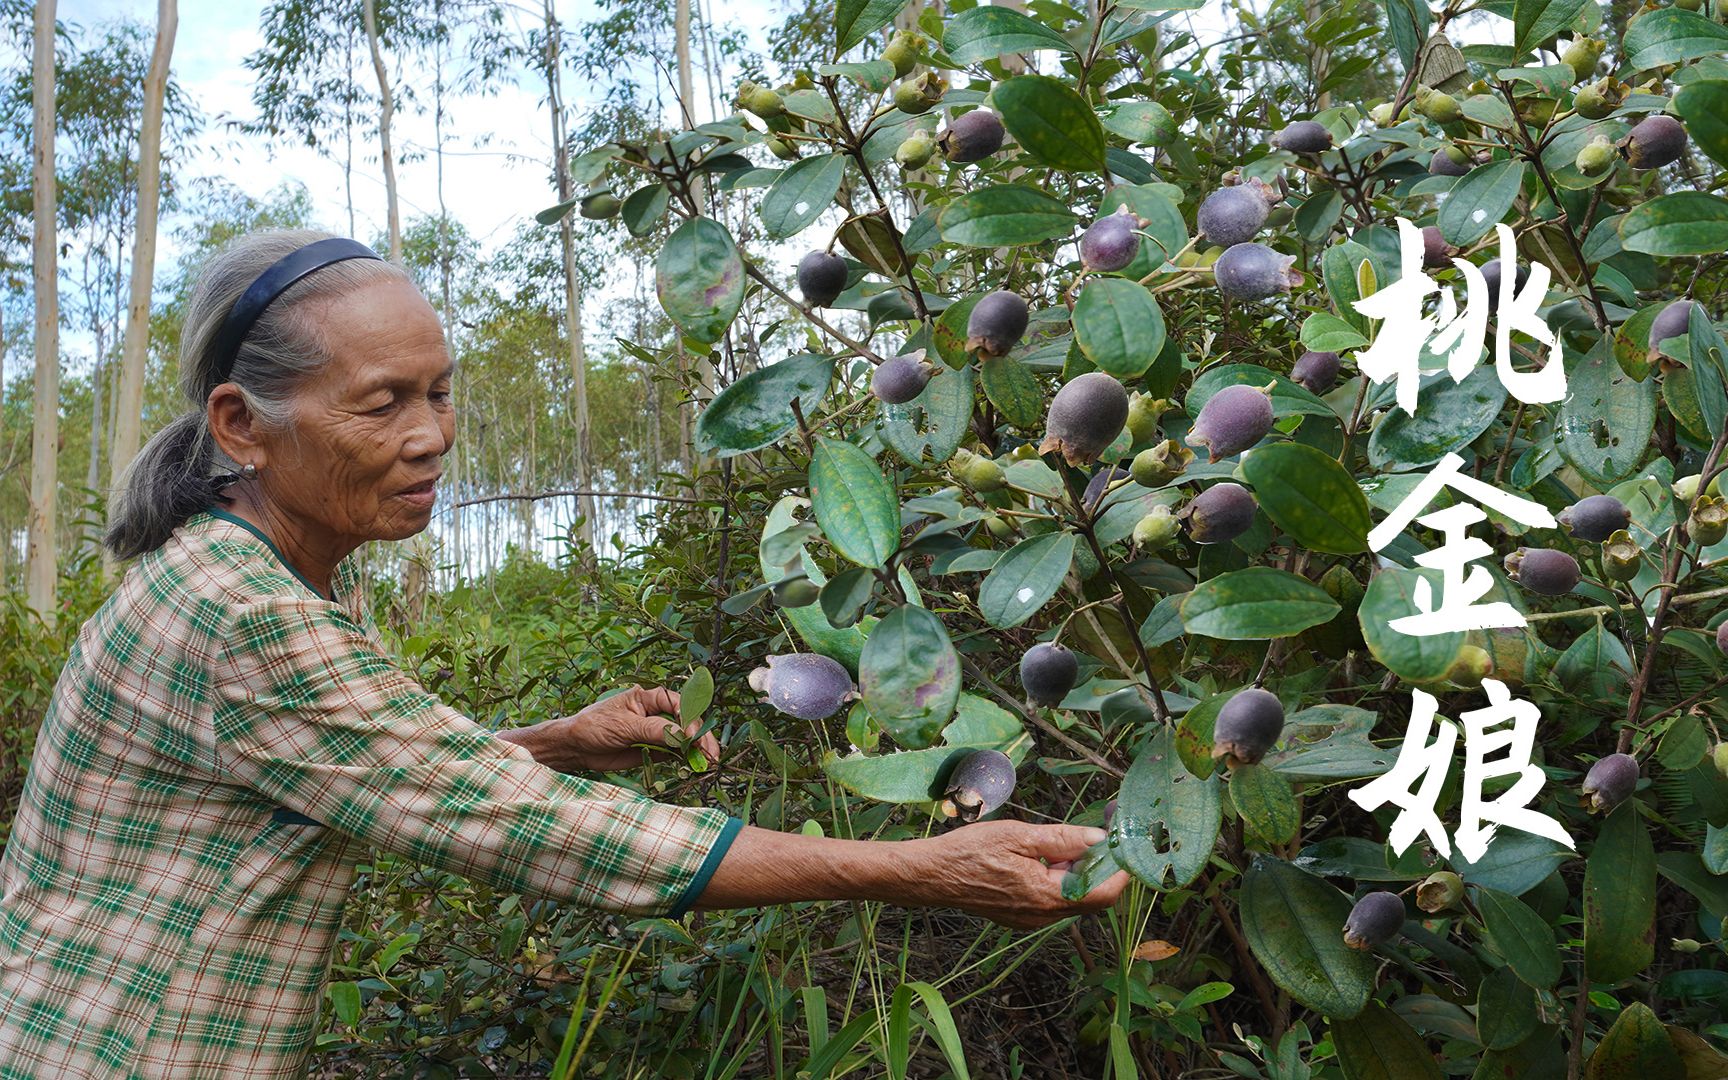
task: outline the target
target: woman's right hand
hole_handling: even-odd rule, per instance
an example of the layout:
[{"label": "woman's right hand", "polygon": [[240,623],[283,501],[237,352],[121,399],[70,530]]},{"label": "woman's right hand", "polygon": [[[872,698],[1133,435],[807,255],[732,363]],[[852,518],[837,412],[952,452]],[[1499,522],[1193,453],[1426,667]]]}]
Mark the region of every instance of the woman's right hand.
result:
[{"label": "woman's right hand", "polygon": [[1068,901],[1061,894],[1061,881],[1070,864],[1108,836],[1104,829],[1062,824],[1037,824],[1006,820],[974,823],[928,839],[905,843],[925,845],[912,886],[918,901],[926,905],[955,907],[1016,929],[1036,929],[1069,916],[1112,907],[1129,879],[1121,869],[1095,886],[1081,901]]}]

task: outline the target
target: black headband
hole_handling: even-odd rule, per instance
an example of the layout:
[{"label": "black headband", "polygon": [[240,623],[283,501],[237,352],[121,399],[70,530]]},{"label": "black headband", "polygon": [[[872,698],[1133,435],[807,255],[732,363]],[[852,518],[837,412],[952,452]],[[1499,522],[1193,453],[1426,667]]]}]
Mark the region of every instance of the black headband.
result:
[{"label": "black headband", "polygon": [[371,248],[352,239],[333,237],[312,242],[284,256],[256,278],[235,302],[217,336],[215,347],[217,384],[228,381],[240,346],[261,314],[279,295],[304,277],[329,264],[356,258],[381,259]]}]

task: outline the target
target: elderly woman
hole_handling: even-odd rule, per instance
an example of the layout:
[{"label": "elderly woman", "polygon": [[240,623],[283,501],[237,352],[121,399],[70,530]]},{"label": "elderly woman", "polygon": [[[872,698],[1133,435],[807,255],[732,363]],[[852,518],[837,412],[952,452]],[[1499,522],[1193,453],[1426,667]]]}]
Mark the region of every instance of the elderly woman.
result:
[{"label": "elderly woman", "polygon": [[1060,870],[1104,834],[1091,828],[993,821],[907,842],[848,841],[754,829],[716,809],[671,806],[575,773],[626,767],[675,730],[676,694],[632,688],[567,717],[495,734],[430,696],[380,651],[350,555],[369,540],[406,538],[427,527],[455,425],[451,363],[437,315],[405,273],[356,241],[288,230],[243,237],[208,263],[191,297],[183,330],[182,381],[192,408],[148,442],[118,492],[107,543],[119,558],[136,558],[116,592],[82,629],[46,714],[0,873],[0,1077],[277,1077],[302,1076],[317,1028],[321,995],[356,862],[373,846],[528,895],[646,916],[815,899],[861,899],[957,907],[1015,927],[1032,927],[1114,902],[1126,879],[1118,873],[1078,905],[1061,899]]}]

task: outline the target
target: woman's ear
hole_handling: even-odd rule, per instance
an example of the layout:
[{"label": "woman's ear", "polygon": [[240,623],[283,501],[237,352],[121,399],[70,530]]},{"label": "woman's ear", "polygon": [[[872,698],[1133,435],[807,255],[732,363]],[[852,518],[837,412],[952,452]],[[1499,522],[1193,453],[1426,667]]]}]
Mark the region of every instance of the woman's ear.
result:
[{"label": "woman's ear", "polygon": [[251,464],[262,470],[267,468],[266,453],[257,424],[243,396],[234,383],[223,383],[213,390],[207,403],[207,415],[209,428],[219,448],[232,460],[241,466]]}]

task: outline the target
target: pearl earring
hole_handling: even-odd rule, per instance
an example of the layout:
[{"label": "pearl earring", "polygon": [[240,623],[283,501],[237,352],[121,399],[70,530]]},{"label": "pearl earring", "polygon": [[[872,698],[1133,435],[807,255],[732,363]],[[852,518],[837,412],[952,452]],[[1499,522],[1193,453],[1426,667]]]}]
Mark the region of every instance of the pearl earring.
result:
[{"label": "pearl earring", "polygon": [[241,470],[241,478],[245,480],[252,480],[256,478],[257,474],[257,469],[255,465],[251,463],[246,463]]}]

